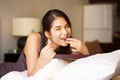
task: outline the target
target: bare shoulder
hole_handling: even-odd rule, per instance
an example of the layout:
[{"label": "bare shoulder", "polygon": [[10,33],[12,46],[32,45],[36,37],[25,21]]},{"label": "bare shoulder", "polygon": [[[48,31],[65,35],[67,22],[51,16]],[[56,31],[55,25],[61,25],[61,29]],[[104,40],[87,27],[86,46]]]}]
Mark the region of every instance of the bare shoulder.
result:
[{"label": "bare shoulder", "polygon": [[29,42],[35,42],[33,41],[37,42],[41,41],[41,37],[40,33],[36,32],[31,34],[30,34],[27,39],[27,42],[31,41]]},{"label": "bare shoulder", "polygon": [[36,32],[37,33],[33,33],[28,36],[24,49],[24,52],[27,53],[31,53],[33,51],[37,53],[38,52],[40,48],[40,43],[41,45],[40,41],[41,43],[41,35],[40,34]]}]

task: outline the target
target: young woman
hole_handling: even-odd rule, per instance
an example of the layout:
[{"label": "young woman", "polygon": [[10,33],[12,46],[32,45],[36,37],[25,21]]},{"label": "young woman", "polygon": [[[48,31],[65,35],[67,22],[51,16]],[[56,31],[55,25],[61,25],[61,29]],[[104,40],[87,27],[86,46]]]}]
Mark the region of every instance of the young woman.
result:
[{"label": "young woman", "polygon": [[[1,70],[0,71],[0,75],[2,76],[7,73],[11,71],[22,71],[27,70],[28,77],[33,75],[40,70],[52,60],[56,54],[78,54],[89,55],[89,53],[87,47],[79,40],[71,37],[72,32],[71,27],[71,23],[69,19],[65,13],[60,10],[54,9],[52,9],[47,12],[43,18],[42,22],[43,32],[38,33],[34,33],[28,36],[24,49],[19,59],[15,64],[11,66],[11,62],[10,64],[4,64],[0,65],[0,69],[3,69]],[[2,66],[4,65],[5,67]]]},{"label": "young woman", "polygon": [[89,53],[87,48],[80,40],[73,38],[71,38],[72,31],[71,30],[71,24],[69,19],[65,13],[61,11],[56,9],[52,9],[47,12],[43,18],[42,23],[43,30],[43,34],[37,33],[32,34],[28,37],[24,50],[24,52],[26,56],[27,65],[28,75],[30,76],[37,72],[37,71],[41,69],[52,60],[57,53],[70,54],[79,54],[88,55]]}]

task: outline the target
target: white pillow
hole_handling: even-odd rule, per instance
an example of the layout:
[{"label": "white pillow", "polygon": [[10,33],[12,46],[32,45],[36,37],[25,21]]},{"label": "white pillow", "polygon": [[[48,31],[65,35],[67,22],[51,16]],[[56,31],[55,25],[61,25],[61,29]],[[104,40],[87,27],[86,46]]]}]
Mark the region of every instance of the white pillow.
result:
[{"label": "white pillow", "polygon": [[34,76],[24,78],[24,80],[53,80],[54,77],[58,74],[60,70],[68,64],[68,62],[60,59],[54,59],[49,63],[44,67],[44,68],[40,70],[36,73],[35,74]]},{"label": "white pillow", "polygon": [[52,61],[46,65],[43,69],[39,70],[36,74],[35,72],[35,75],[28,77],[27,75],[27,71],[20,72],[16,71],[14,71],[10,72],[3,76],[0,80],[53,80],[53,79],[63,67],[64,67],[69,63],[67,61],[59,59],[52,59]]},{"label": "white pillow", "polygon": [[118,63],[120,58],[120,50],[118,50],[110,53],[98,54],[85,58],[80,59],[73,62],[69,64],[65,67],[57,74],[53,80],[110,80],[110,79],[114,74]]},{"label": "white pillow", "polygon": [[63,60],[58,59],[54,59],[42,69],[39,71],[34,75],[30,77],[27,76],[27,71],[20,72],[14,71],[7,74],[0,79],[1,80],[110,80],[110,79],[116,72],[116,66],[117,68],[119,64],[120,66],[120,50],[119,50],[109,53],[98,54],[94,55],[84,58],[79,59],[73,62],[68,64],[69,63]]},{"label": "white pillow", "polygon": [[0,80],[24,80],[25,77],[27,77],[27,71],[20,72],[18,71],[14,71],[10,72],[0,78]]}]

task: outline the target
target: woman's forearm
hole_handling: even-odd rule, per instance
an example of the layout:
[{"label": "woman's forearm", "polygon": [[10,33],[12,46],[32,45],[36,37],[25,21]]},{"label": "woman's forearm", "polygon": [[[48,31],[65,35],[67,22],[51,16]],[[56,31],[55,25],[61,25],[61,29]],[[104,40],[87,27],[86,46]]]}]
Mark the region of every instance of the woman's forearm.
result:
[{"label": "woman's forearm", "polygon": [[40,70],[46,65],[42,63],[43,62],[38,60],[35,65],[31,71],[28,71],[28,76],[32,76],[33,75]]}]

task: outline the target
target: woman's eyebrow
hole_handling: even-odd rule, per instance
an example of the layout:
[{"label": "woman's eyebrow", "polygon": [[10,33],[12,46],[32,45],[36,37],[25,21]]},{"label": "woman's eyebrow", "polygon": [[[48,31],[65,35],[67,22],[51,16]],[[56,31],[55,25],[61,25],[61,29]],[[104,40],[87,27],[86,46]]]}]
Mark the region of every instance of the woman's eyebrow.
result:
[{"label": "woman's eyebrow", "polygon": [[[56,25],[58,26],[54,26],[54,28],[58,28],[62,26],[60,25]],[[64,26],[69,25],[67,22]]]}]

